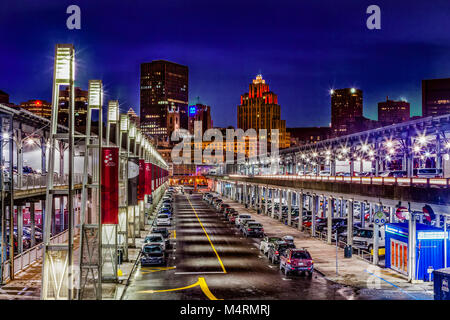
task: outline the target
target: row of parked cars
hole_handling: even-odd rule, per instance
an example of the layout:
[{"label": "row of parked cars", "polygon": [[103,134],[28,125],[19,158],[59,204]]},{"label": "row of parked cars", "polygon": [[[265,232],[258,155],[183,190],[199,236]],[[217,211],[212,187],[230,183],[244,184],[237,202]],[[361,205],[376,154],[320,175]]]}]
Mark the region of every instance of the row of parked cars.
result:
[{"label": "row of parked cars", "polygon": [[260,251],[266,255],[273,264],[279,264],[281,270],[286,275],[292,272],[307,273],[309,277],[313,275],[314,268],[313,260],[306,248],[296,248],[293,236],[284,236],[283,238],[267,236],[261,223],[255,221],[251,215],[246,213],[240,213],[229,205],[223,202],[223,200],[211,193],[207,193],[202,197],[205,201],[213,206],[219,214],[222,214],[225,219],[232,225],[239,229],[245,237],[259,237],[263,238],[260,243]]},{"label": "row of parked cars", "polygon": [[260,251],[274,264],[279,264],[280,269],[286,275],[292,272],[306,274],[310,277],[312,276],[314,269],[314,263],[310,254],[306,248],[296,248],[293,236],[275,237],[265,236],[260,243]]},{"label": "row of parked cars", "polygon": [[167,257],[167,250],[171,247],[170,238],[170,231],[168,227],[170,227],[173,216],[173,202],[174,198],[173,196],[176,191],[174,188],[170,187],[166,191],[162,199],[155,219],[154,219],[152,227],[148,235],[145,237],[142,249],[140,263],[141,261],[141,266],[158,265],[166,265],[168,260]]}]

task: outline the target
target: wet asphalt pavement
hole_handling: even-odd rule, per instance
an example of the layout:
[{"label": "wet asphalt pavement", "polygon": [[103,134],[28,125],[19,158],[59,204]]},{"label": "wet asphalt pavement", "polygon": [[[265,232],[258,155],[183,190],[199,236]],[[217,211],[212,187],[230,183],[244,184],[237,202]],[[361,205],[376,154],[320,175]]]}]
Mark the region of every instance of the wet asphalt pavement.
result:
[{"label": "wet asphalt pavement", "polygon": [[176,194],[174,204],[174,216],[172,224],[172,248],[168,250],[168,262],[166,266],[144,267],[139,266],[123,299],[150,300],[174,300],[233,299],[308,300],[312,299],[329,300],[357,299],[355,291],[351,288],[332,283],[317,272],[310,278],[300,275],[284,276],[280,271],[278,265],[272,265],[269,261],[259,250],[259,239],[243,237],[237,229],[231,225],[209,205],[203,201],[201,194],[186,195]]}]

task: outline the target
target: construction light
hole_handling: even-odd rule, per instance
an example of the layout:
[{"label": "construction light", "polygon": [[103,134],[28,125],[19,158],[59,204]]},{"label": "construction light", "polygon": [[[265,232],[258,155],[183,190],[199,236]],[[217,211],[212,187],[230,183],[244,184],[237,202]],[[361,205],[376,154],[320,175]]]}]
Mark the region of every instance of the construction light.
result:
[{"label": "construction light", "polygon": [[136,131],[137,129],[136,138],[136,142],[140,144],[141,142],[142,137],[141,132],[137,127]]},{"label": "construction light", "polygon": [[420,144],[425,144],[426,142],[426,137],[424,136],[420,136],[418,140]]},{"label": "construction light", "polygon": [[9,134],[6,132],[5,131],[2,135],[3,139],[9,139]]},{"label": "construction light", "polygon": [[128,115],[123,114],[121,115],[120,116],[120,131],[123,132],[124,132],[128,131],[129,127],[129,119]]},{"label": "construction light", "polygon": [[414,146],[413,150],[415,151],[413,152],[419,152],[420,151],[420,147],[418,146]]},{"label": "construction light", "polygon": [[88,96],[89,94],[89,105],[99,107],[101,104],[102,84],[101,80],[90,80],[89,83]]},{"label": "construction light", "polygon": [[108,121],[111,122],[115,122],[119,120],[119,104],[117,100],[113,100],[108,102]]},{"label": "construction light", "polygon": [[129,132],[129,137],[133,139],[136,138],[136,125],[132,122],[130,123]]},{"label": "construction light", "polygon": [[[74,55],[74,49],[73,45],[69,44],[58,44],[56,47],[55,73],[55,79],[58,84],[66,85],[70,84],[74,77],[74,60],[75,62]],[[72,75],[70,74],[72,69]]]}]

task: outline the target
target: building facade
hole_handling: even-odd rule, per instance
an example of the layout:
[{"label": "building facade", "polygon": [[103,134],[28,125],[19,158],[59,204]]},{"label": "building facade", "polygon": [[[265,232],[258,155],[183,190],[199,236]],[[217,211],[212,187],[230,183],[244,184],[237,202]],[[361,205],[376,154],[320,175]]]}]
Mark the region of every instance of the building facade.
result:
[{"label": "building facade", "polygon": [[200,121],[202,124],[202,135],[203,135],[205,131],[212,128],[213,126],[213,122],[211,117],[211,113],[210,106],[204,105],[205,104],[196,103],[198,104],[189,106],[188,111],[189,118],[188,129],[191,134],[194,134],[194,125],[196,121]]},{"label": "building facade", "polygon": [[287,128],[287,131],[290,135],[291,142],[291,146],[295,146],[315,143],[331,138],[331,127],[297,127],[295,128]]},{"label": "building facade", "polygon": [[410,120],[410,104],[405,101],[397,101],[389,100],[387,96],[386,101],[378,103],[378,121],[382,127],[383,126],[390,125]]},{"label": "building facade", "polygon": [[331,127],[333,136],[341,136],[355,132],[355,126],[358,118],[363,117],[363,97],[362,90],[350,88],[331,90]]},{"label": "building facade", "polygon": [[[74,107],[75,115],[75,127],[79,129],[86,126],[86,122],[87,117],[88,95],[88,90],[83,90],[79,87],[75,87],[74,94],[75,92],[75,103]],[[67,127],[69,123],[69,87],[64,88],[66,89],[61,89],[59,95],[59,102],[58,123]]]},{"label": "building facade", "polygon": [[39,116],[49,119],[51,119],[51,115],[52,107],[51,103],[48,102],[43,100],[30,100],[26,102],[23,102],[18,106]]},{"label": "building facade", "polygon": [[443,78],[445,79],[440,79],[422,80],[422,115],[423,117],[444,115],[450,113],[450,78]]},{"label": "building facade", "polygon": [[268,141],[271,141],[270,133],[272,129],[279,129],[279,149],[290,147],[290,139],[289,135],[286,131],[286,124],[285,120],[281,120],[281,108],[278,104],[278,96],[269,90],[269,86],[262,77],[262,75],[257,75],[256,77],[249,86],[249,92],[241,95],[241,104],[237,107],[238,123],[238,128],[242,129],[245,131],[251,128],[256,130],[257,134],[259,134],[259,129],[267,129],[268,137]]},{"label": "building facade", "polygon": [[127,113],[131,122],[135,123],[138,128],[140,125],[140,119],[138,115],[136,113],[133,108],[130,107],[130,108]]},{"label": "building facade", "polygon": [[9,94],[1,90],[0,91],[0,103],[3,104],[9,104]]},{"label": "building facade", "polygon": [[148,63],[141,63],[140,74],[140,115],[141,129],[145,134],[153,136],[159,140],[168,140],[168,131],[167,126],[168,112],[178,112],[180,116],[180,127],[188,130],[188,114],[187,110],[188,102],[188,67],[175,63],[162,60],[158,60]]}]

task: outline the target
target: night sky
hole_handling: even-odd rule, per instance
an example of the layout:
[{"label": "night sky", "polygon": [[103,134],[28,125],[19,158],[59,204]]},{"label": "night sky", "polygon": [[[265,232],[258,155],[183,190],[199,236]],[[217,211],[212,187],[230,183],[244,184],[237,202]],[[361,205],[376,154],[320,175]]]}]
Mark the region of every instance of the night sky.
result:
[{"label": "night sky", "polygon": [[[333,88],[356,87],[364,91],[364,116],[377,119],[377,104],[388,96],[392,99],[406,98],[411,103],[412,115],[421,115],[421,79],[450,77],[450,0],[419,1],[387,0],[340,0],[291,1],[281,0],[199,1],[195,0],[97,1],[45,1],[1,0],[0,7],[0,89],[9,93],[12,102],[17,103],[37,98],[50,101],[54,47],[56,43],[74,43],[77,53],[76,85],[87,89],[88,79],[103,79],[107,99],[119,99],[124,111],[131,106],[139,109],[139,64],[160,58],[189,66],[189,102],[200,101],[211,106],[215,126],[236,125],[236,107],[240,102],[240,95],[248,90],[248,85],[259,71],[278,96],[283,118],[287,120],[287,127],[328,125],[330,121],[330,101],[329,90]],[[81,30],[67,30],[66,25],[66,7],[74,3],[81,7]],[[366,25],[366,7],[374,3],[381,7],[381,30],[367,30]]]}]

